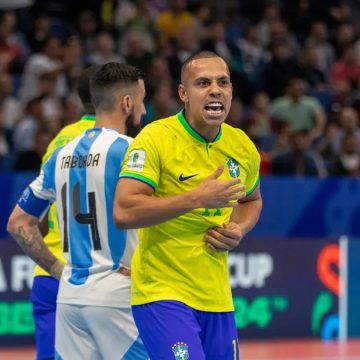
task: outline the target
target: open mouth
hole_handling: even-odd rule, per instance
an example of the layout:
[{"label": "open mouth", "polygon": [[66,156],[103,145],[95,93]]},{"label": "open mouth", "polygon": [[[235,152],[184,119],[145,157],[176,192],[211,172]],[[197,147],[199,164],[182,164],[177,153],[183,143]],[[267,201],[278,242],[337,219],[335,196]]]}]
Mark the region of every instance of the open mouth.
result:
[{"label": "open mouth", "polygon": [[204,108],[207,113],[212,116],[214,116],[221,115],[224,110],[224,107],[222,103],[220,102],[211,102],[211,103],[206,104]]}]

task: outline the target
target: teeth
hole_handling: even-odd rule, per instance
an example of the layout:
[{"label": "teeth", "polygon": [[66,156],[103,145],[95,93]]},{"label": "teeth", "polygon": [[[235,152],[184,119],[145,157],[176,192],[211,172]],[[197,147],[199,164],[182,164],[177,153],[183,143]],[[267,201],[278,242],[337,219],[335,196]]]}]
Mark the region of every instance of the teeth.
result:
[{"label": "teeth", "polygon": [[214,102],[207,104],[207,106],[221,107],[223,105],[219,102]]}]

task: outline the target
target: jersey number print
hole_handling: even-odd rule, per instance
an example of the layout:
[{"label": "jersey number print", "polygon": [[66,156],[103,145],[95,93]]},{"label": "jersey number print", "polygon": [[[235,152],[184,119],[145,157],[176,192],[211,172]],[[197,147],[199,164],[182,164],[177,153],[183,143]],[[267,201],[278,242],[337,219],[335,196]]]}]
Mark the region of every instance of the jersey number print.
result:
[{"label": "jersey number print", "polygon": [[[81,213],[80,208],[80,184],[78,181],[74,186],[72,195],[73,203],[73,219],[80,224],[89,225],[91,230],[91,236],[94,250],[101,250],[100,238],[97,223],[96,207],[95,196],[95,192],[89,192],[87,193],[89,208],[89,213]],[[63,252],[69,252],[67,217],[68,213],[67,194],[67,183],[65,183],[61,190],[61,195],[63,207],[64,234],[64,239]]]}]

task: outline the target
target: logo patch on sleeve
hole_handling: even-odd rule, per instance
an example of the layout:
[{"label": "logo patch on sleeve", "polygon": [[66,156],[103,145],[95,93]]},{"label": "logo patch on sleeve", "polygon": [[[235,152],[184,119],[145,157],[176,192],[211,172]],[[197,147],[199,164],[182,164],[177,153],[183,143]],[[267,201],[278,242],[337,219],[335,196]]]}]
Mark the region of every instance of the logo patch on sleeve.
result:
[{"label": "logo patch on sleeve", "polygon": [[137,171],[138,172],[142,172],[144,169],[144,165],[146,156],[146,152],[143,150],[133,150],[129,155],[129,157],[127,163],[127,170]]}]

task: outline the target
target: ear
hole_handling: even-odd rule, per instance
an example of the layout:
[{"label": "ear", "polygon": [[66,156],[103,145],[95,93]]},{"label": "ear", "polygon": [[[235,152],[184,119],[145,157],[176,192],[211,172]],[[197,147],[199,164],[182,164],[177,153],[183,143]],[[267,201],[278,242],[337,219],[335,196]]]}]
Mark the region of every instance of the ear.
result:
[{"label": "ear", "polygon": [[188,98],[186,90],[184,85],[180,83],[178,87],[178,93],[180,98],[183,103],[187,103],[188,102]]},{"label": "ear", "polygon": [[133,106],[133,102],[132,98],[128,95],[126,95],[122,98],[121,102],[121,106],[123,111],[126,115],[129,115],[131,113]]}]

